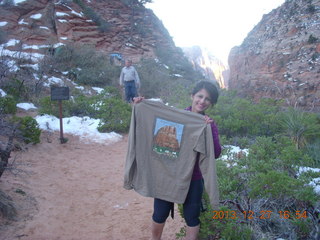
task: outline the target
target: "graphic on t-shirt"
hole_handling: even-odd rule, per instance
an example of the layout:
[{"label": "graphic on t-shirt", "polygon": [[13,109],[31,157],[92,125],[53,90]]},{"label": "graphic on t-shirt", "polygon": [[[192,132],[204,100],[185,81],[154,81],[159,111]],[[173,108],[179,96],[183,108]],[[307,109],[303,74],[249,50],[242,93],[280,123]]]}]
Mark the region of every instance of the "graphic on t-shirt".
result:
[{"label": "graphic on t-shirt", "polygon": [[154,132],[153,151],[154,151],[159,154],[163,154],[168,156],[171,157],[175,157],[175,158],[179,156],[180,146],[184,125],[174,122],[165,120],[160,118],[156,118],[156,122]]}]

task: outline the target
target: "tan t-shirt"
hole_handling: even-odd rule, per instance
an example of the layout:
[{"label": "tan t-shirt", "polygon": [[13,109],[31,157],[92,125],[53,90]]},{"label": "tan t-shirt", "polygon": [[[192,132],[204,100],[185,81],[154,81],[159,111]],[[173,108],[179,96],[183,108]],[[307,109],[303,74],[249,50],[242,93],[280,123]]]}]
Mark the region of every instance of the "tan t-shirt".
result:
[{"label": "tan t-shirt", "polygon": [[124,177],[124,188],[128,189],[133,189],[140,194],[144,196],[157,198],[176,203],[184,203],[189,187],[198,151],[200,155],[199,163],[204,180],[206,190],[209,195],[211,204],[215,207],[218,206],[219,198],[212,135],[210,125],[205,123],[202,115],[168,106],[159,102],[147,100],[143,100],[141,103],[134,105],[132,112]]}]

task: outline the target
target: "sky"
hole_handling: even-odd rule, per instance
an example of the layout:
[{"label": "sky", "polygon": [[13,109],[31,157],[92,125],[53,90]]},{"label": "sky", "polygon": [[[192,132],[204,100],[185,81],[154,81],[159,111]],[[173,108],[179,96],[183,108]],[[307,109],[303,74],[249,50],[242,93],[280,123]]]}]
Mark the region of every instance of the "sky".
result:
[{"label": "sky", "polygon": [[259,23],[263,15],[269,13],[275,8],[279,7],[286,0],[153,0],[153,3],[147,4],[146,7],[152,9],[156,16],[161,20],[178,47],[190,47],[196,45],[206,48],[215,56],[227,64],[227,57],[232,47],[240,45],[249,32]]}]

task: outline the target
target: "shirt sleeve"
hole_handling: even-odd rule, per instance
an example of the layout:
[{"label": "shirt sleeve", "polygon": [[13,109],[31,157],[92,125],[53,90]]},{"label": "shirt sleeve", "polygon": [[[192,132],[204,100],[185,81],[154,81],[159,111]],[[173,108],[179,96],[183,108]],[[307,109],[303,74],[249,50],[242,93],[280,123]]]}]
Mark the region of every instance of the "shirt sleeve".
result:
[{"label": "shirt sleeve", "polygon": [[121,71],[119,81],[120,86],[123,86],[124,82],[123,83],[124,74],[122,69]]},{"label": "shirt sleeve", "polygon": [[135,78],[136,82],[135,80],[136,86],[139,90],[140,86],[140,79],[138,74],[135,68],[134,70]]},{"label": "shirt sleeve", "polygon": [[125,163],[124,176],[124,183],[123,187],[128,190],[132,189],[133,188],[132,181],[133,183],[133,178],[136,173],[137,167],[136,161],[135,140],[136,129],[135,128],[136,125],[135,120],[135,106],[133,106],[131,117],[130,127],[128,137],[128,147],[126,159]]}]

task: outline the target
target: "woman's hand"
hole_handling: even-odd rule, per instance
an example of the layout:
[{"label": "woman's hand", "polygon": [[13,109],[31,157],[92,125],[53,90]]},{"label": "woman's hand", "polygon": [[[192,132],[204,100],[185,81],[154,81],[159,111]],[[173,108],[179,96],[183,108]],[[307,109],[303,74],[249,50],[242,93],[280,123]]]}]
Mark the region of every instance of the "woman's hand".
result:
[{"label": "woman's hand", "polygon": [[213,121],[209,116],[205,115],[204,118],[205,122],[208,124],[212,123]]},{"label": "woman's hand", "polygon": [[144,98],[145,97],[139,97],[141,96],[137,97],[134,97],[133,100],[133,104],[136,104],[141,102]]}]

